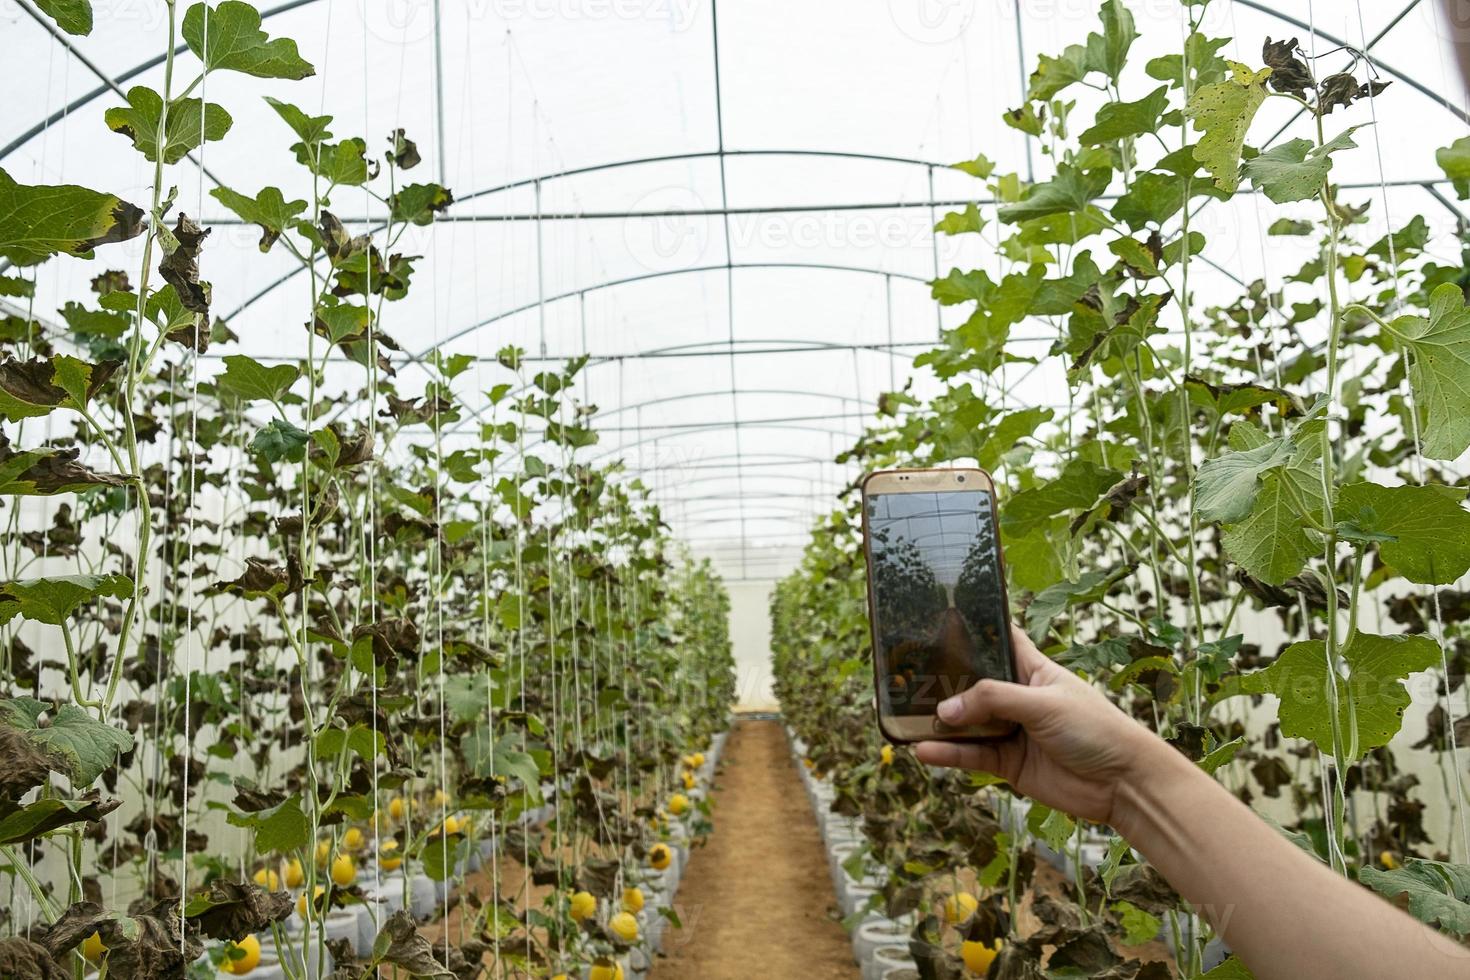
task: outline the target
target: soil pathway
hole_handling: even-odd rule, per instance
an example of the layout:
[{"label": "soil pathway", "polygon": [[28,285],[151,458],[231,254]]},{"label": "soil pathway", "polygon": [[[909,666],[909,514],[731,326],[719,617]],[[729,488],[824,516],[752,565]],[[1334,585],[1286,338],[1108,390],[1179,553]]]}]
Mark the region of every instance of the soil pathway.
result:
[{"label": "soil pathway", "polygon": [[808,801],[790,757],[782,726],[773,720],[737,720],[722,756],[720,770],[712,795],[714,831],[706,846],[695,851],[673,902],[684,928],[665,932],[664,951],[651,973],[651,980],[749,980],[752,976],[783,980],[852,980],[859,976],[848,937],[840,925],[823,845]]}]

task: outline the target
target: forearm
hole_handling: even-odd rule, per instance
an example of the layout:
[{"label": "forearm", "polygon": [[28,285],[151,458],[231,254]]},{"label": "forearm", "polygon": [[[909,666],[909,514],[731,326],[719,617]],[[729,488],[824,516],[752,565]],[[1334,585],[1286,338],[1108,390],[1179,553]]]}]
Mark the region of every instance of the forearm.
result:
[{"label": "forearm", "polygon": [[1131,778],[1119,785],[1114,825],[1215,928],[1259,980],[1297,980],[1399,977],[1470,977],[1470,951],[1425,926],[1366,889],[1344,879],[1288,841],[1182,755],[1163,743],[1151,739]]}]

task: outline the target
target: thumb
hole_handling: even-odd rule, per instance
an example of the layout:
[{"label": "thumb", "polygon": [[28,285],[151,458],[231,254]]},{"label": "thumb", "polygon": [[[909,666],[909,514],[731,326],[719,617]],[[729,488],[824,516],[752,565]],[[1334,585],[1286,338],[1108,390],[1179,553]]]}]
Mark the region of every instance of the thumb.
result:
[{"label": "thumb", "polygon": [[1040,721],[1053,705],[1044,687],[1034,687],[992,679],[984,679],[960,694],[944,700],[937,706],[936,713],[944,723],[955,726],[979,726],[998,720],[1009,721],[1028,727]]}]

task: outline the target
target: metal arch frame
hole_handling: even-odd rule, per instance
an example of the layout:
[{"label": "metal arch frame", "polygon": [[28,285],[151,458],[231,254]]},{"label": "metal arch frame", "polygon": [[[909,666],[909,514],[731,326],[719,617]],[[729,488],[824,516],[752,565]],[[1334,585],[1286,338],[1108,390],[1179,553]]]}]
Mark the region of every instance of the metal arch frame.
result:
[{"label": "metal arch frame", "polygon": [[[717,398],[728,393],[723,391],[698,391],[660,397],[622,405],[614,409],[598,412],[597,419],[603,419],[653,406],[669,404],[703,398]],[[743,395],[767,395],[821,398],[834,401],[863,403],[861,398],[823,392],[781,388],[768,388],[754,389],[742,388],[739,392]],[[441,436],[448,437],[462,432],[470,423],[466,420],[462,420],[441,431]],[[545,439],[539,437],[533,442],[528,442],[524,449],[529,450],[545,443]],[[597,431],[626,431],[621,429],[612,430],[601,429]],[[648,428],[659,428],[652,424]]]},{"label": "metal arch frame", "polygon": [[[931,172],[948,164],[906,157],[838,151],[761,149],[753,150],[727,150],[722,142],[716,150],[656,156],[598,164],[523,178],[471,192],[459,200],[470,200],[567,177],[637,165],[695,159],[719,159],[723,175],[724,160],[731,156],[804,156],[861,160],[925,167]],[[163,62],[163,54],[136,65],[114,79],[90,62],[74,45],[30,5],[30,0],[18,0],[24,10],[50,32],[55,40],[104,82],[0,149],[0,161],[52,123],[87,104],[108,90],[121,93],[119,84]],[[1380,70],[1401,80],[1462,120],[1470,122],[1470,117],[1406,73],[1375,59],[1374,63]],[[230,312],[226,318],[237,317],[257,301],[304,270],[298,267],[269,283]],[[1241,4],[1303,30],[1313,29],[1298,19],[1274,11],[1258,0],[1240,0]],[[1412,0],[1366,45],[1369,49],[1399,24],[1421,0]],[[263,20],[309,5],[317,0],[290,0],[260,13]],[[920,277],[855,267],[851,271],[913,279]],[[623,282],[619,281],[595,285],[554,298],[558,299]],[[1334,44],[1346,44],[1334,35],[1318,30],[1317,35]],[[755,267],[753,265],[729,263],[708,270]],[[539,214],[527,217],[538,222],[555,219],[559,216]],[[729,208],[708,212],[715,217],[723,214],[728,227]],[[793,210],[833,210],[831,204]],[[186,44],[175,47],[175,53],[188,51]],[[1413,185],[1428,186],[1433,182],[1409,181]],[[916,202],[914,206],[934,206],[932,202]],[[436,79],[442,68],[435,58]],[[574,218],[593,218],[589,215],[568,215]],[[670,215],[687,213],[669,210]],[[718,63],[717,36],[715,58]],[[524,312],[526,306],[512,312]],[[468,331],[462,330],[453,340]],[[412,359],[421,360],[423,353]]]},{"label": "metal arch frame", "polygon": [[[629,442],[624,442],[603,452],[597,453],[588,457],[588,462],[593,463],[618,453],[657,441],[670,440],[731,428],[728,422],[718,423],[656,436],[648,436]],[[841,430],[797,423],[763,422],[756,421],[745,424],[751,428],[762,428],[791,431],[803,431],[829,435],[843,434]]]},{"label": "metal arch frame", "polygon": [[[711,1],[716,111],[718,121],[718,147],[714,153],[692,154],[688,157],[714,157],[719,161],[722,207],[726,244],[726,261],[723,267],[730,280],[727,299],[731,306],[729,321],[731,333],[729,340],[732,351],[730,396],[737,400],[739,391],[735,382],[733,350],[734,345],[733,280],[734,263],[729,244],[729,215],[725,169],[727,157],[733,153],[724,147],[719,67],[718,18],[716,0]],[[52,37],[85,67],[105,83],[32,128],[0,151],[1,161],[56,120],[85,105],[106,91],[122,92],[118,80],[103,72],[35,10],[29,0],[19,0],[21,8],[50,33]],[[1433,92],[1417,79],[1376,58],[1373,63],[1383,72],[1402,81],[1417,92],[1451,113],[1463,122],[1470,123],[1470,115],[1441,96]],[[1272,9],[1259,0],[1238,0],[1243,6],[1301,29],[1308,30],[1331,43],[1346,45],[1341,39],[1280,11]],[[443,166],[443,80],[441,60],[439,56],[439,5],[437,1],[433,5],[435,36],[435,76],[439,94],[438,98],[440,157],[441,171]],[[1370,48],[1400,24],[1406,15],[1419,4],[1420,0],[1409,0],[1408,4],[1364,48]],[[291,0],[261,14],[263,19],[308,5],[315,0]],[[236,315],[277,286],[294,276],[298,269],[271,284],[251,298],[231,315]],[[158,64],[164,56],[160,55],[131,69],[118,78],[126,80]],[[732,423],[736,433],[738,458],[740,423],[737,404],[732,407],[735,414]],[[488,188],[471,196],[479,197],[511,189],[509,185],[499,188]],[[520,186],[534,184],[539,192],[542,176],[520,181]],[[456,339],[480,327],[476,326],[461,331],[450,339]],[[204,175],[218,183],[198,162],[194,161]],[[550,176],[545,179],[554,179],[560,176],[573,176],[573,171]],[[542,297],[535,306],[544,310],[546,300]],[[906,161],[895,158],[888,162],[913,163],[920,161]],[[932,186],[934,164],[928,164]],[[693,432],[708,431],[707,427],[687,430]],[[174,50],[187,50],[187,45],[180,45]],[[739,474],[741,460],[737,458],[736,470]],[[811,155],[835,155],[812,151]],[[1019,34],[1020,21],[1018,17],[1018,46],[1021,41]],[[877,270],[856,270],[879,274]],[[539,213],[536,227],[541,228]],[[819,431],[834,432],[829,429],[813,429]],[[605,169],[605,167],[593,167],[588,170]],[[653,163],[653,158],[642,162]],[[422,354],[413,358],[420,361]],[[624,443],[619,448],[630,448]],[[634,445],[640,444],[645,440],[638,440]],[[1027,140],[1028,154],[1031,146]],[[662,438],[673,438],[671,434]]]},{"label": "metal arch frame", "polygon": [[[598,460],[625,447],[634,447],[688,433],[706,433],[734,427],[733,421],[681,424],[672,429],[650,424],[648,429],[661,429],[659,433],[630,442],[622,441],[605,452],[589,457],[590,460]],[[724,397],[729,392],[712,390],[685,393],[657,398],[620,406],[605,413],[599,413],[599,417],[608,417],[654,405],[675,403],[701,398]],[[821,398],[845,403],[851,402],[863,404],[860,398],[821,392],[786,389],[754,389],[740,388],[738,395],[776,395]],[[547,443],[543,432],[530,441],[505,454],[505,459],[514,460]],[[468,427],[474,423],[462,419],[440,433],[445,438],[474,432]],[[770,425],[820,420],[820,416],[803,418],[755,420],[751,425],[761,423]],[[831,428],[820,431],[846,434],[845,426],[841,429]],[[733,468],[740,470],[742,457],[734,453],[736,461]],[[639,465],[639,472],[656,472],[659,467],[647,468]],[[597,431],[628,431],[625,427],[613,430],[602,428]],[[854,416],[843,415],[827,417],[847,419]],[[827,462],[813,456],[812,462]],[[634,431],[642,430],[643,426],[635,426]]]},{"label": "metal arch frame", "polygon": [[[34,125],[0,149],[1,161],[51,125],[90,103],[110,90],[122,95],[121,84],[163,63],[167,53],[153,56],[116,75],[109,75],[90,61],[67,37],[56,32],[50,20],[35,10],[29,0],[17,0],[21,8],[51,34],[56,43],[60,44],[103,84],[80,96]],[[597,165],[569,170],[554,176],[571,177],[615,166],[669,162],[706,157],[774,154],[832,156],[901,164],[944,167],[948,164],[894,156],[811,151],[725,150],[683,154],[671,154],[612,164]],[[1470,123],[1470,116],[1406,72],[1374,58],[1375,65],[1465,122]],[[1244,6],[1301,30],[1313,31],[1313,26],[1272,8],[1261,0],[1234,0]],[[319,0],[288,0],[260,12],[262,22],[312,4]],[[524,179],[473,193],[460,200],[466,200],[532,185],[538,181],[552,178],[542,176]],[[1421,0],[1411,0],[1368,45],[1388,35]],[[1314,32],[1330,43],[1354,47],[1320,28]],[[176,55],[188,52],[187,44],[179,44],[173,49]]]},{"label": "metal arch frame", "polygon": [[[818,489],[816,480],[793,475],[785,476],[768,474],[760,477],[763,482],[779,479],[804,485],[808,488],[805,492],[784,489],[761,493],[736,494],[730,493],[704,493],[693,496],[681,496],[677,499],[679,503],[715,500],[770,499],[793,499],[810,500],[827,496],[827,483]],[[732,482],[729,477],[721,476],[677,481],[676,486],[682,490],[699,485],[722,482],[727,483]]]},{"label": "metal arch frame", "polygon": [[[584,296],[588,293],[674,276],[723,272],[729,269],[767,269],[821,271],[885,276],[909,281],[927,286],[930,280],[914,274],[884,271],[862,266],[852,266],[835,263],[757,262],[744,263],[736,262],[658,270],[593,283],[575,290],[568,290],[533,302],[523,303],[499,312],[477,322],[460,328],[441,339],[440,343],[410,355],[415,361],[420,361],[435,350],[486,327],[511,317],[527,313],[550,304]],[[242,306],[232,313],[231,317],[238,315],[246,307]]]}]

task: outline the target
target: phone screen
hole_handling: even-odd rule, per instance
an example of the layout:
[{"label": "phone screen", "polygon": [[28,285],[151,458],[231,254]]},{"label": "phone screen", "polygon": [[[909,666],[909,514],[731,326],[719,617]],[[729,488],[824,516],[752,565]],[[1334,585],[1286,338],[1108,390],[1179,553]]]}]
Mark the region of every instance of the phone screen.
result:
[{"label": "phone screen", "polygon": [[984,491],[956,491],[874,494],[866,499],[872,581],[874,629],[882,715],[933,715],[938,702],[969,687],[982,678],[1013,679],[1008,634],[1009,627],[991,494]]}]

